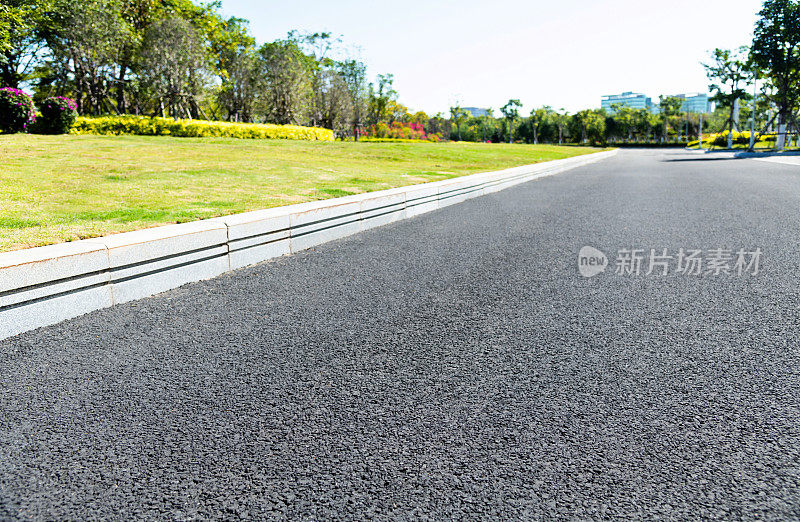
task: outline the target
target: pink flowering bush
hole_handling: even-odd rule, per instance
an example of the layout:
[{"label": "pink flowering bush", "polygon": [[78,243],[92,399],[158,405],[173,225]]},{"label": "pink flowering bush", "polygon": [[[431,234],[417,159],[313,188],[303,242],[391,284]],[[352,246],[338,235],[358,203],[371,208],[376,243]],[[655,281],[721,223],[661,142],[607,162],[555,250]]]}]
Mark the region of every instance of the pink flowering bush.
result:
[{"label": "pink flowering bush", "polygon": [[427,134],[424,129],[422,124],[418,123],[405,123],[396,121],[388,124],[382,122],[368,127],[364,133],[365,136],[370,138],[393,139],[434,141],[437,142],[441,139],[438,134]]},{"label": "pink flowering bush", "polygon": [[23,132],[27,130],[30,125],[34,123],[36,117],[34,105],[31,97],[21,90],[13,88],[2,88],[0,91],[0,132],[9,133]]},{"label": "pink flowering bush", "polygon": [[74,100],[62,96],[46,98],[40,105],[41,117],[38,128],[42,133],[49,134],[67,134],[75,122],[77,117],[77,105]]}]

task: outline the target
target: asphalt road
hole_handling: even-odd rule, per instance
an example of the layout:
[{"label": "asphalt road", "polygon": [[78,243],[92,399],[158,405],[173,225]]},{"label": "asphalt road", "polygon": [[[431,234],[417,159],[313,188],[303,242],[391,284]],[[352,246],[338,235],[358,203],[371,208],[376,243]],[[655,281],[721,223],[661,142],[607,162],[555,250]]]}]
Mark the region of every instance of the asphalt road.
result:
[{"label": "asphalt road", "polygon": [[[800,519],[800,171],[796,166],[684,152],[623,151],[616,158],[506,190],[281,259],[0,342],[0,519],[366,519],[774,519]],[[616,275],[614,271],[619,249],[762,249],[759,275]],[[611,266],[590,280],[578,274],[577,252],[588,244],[608,254]]]}]

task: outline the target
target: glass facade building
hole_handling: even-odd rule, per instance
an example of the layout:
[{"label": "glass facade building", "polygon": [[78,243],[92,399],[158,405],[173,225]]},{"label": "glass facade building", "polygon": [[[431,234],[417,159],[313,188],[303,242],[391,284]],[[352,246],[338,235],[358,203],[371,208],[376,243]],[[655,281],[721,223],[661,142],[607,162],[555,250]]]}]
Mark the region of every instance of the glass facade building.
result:
[{"label": "glass facade building", "polygon": [[709,98],[707,94],[701,93],[687,93],[675,95],[673,96],[684,100],[681,109],[683,112],[696,113],[709,113],[713,111],[713,102],[709,102]]},{"label": "glass facade building", "polygon": [[[636,109],[647,109],[654,113],[660,113],[659,102],[653,103],[652,99],[640,93],[628,92],[615,95],[606,95],[601,98],[601,108],[606,110],[607,113],[612,114],[615,112],[612,106],[617,105],[629,107]],[[683,93],[669,96],[682,99],[683,103],[681,109],[682,112],[696,113],[708,113],[713,112],[715,103],[709,101],[709,95],[704,93]]]},{"label": "glass facade building", "polygon": [[628,92],[624,92],[621,94],[603,96],[601,100],[601,108],[606,110],[610,114],[615,113],[613,106],[617,105],[639,109],[647,109],[653,112],[658,112],[658,106],[653,104],[651,98],[640,93]]},{"label": "glass facade building", "polygon": [[469,113],[471,117],[480,117],[489,115],[488,109],[473,107],[464,107],[463,109]]}]

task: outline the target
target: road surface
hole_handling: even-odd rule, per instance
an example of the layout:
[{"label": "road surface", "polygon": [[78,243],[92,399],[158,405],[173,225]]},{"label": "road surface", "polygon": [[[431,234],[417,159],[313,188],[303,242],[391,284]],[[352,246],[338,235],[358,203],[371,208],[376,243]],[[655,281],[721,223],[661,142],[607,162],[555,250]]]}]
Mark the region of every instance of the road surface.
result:
[{"label": "road surface", "polygon": [[[796,166],[682,151],[624,150],[616,158],[520,186],[144,300],[104,310],[0,342],[0,519],[366,519],[426,519],[799,519],[800,513],[800,171]],[[758,273],[688,275],[667,264],[667,276],[615,270],[626,249],[675,255],[682,249],[762,251]],[[586,245],[608,256],[607,270],[590,279],[578,273],[578,253]]]}]

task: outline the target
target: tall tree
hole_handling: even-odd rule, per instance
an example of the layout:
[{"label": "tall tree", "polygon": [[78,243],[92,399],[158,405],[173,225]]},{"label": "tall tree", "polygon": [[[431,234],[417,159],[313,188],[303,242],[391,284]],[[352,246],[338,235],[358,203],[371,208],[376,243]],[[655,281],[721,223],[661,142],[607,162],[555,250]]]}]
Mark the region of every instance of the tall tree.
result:
[{"label": "tall tree", "polygon": [[224,24],[224,28],[221,35],[216,44],[219,63],[219,74],[221,83],[218,95],[219,101],[226,111],[228,121],[247,122],[253,121],[255,107],[258,103],[259,98],[261,78],[259,74],[258,62],[255,45],[255,39],[249,34],[246,20],[238,18],[230,18]]},{"label": "tall tree", "polygon": [[684,101],[681,98],[669,96],[659,96],[659,104],[660,112],[663,122],[663,140],[667,142],[669,134],[668,133],[670,120],[681,114],[681,109]]},{"label": "tall tree", "polygon": [[163,101],[168,103],[169,115],[176,119],[180,117],[196,117],[200,114],[197,97],[206,80],[206,73],[208,69],[207,56],[204,51],[202,40],[192,25],[182,18],[170,17],[157,22],[150,27],[145,35],[142,54],[142,73],[148,84],[152,86],[157,93],[160,101],[160,111],[164,116]]},{"label": "tall tree", "polygon": [[357,142],[360,133],[365,121],[367,110],[366,66],[362,63],[354,59],[348,59],[338,64],[338,70],[344,82],[350,102],[351,110],[351,126],[354,138]]},{"label": "tall tree", "polygon": [[563,144],[564,132],[567,128],[569,120],[569,113],[562,108],[557,112],[553,115],[554,122],[558,130],[558,143]]},{"label": "tall tree", "polygon": [[121,14],[121,5],[119,0],[88,0],[81,2],[75,2],[71,0],[55,0],[54,4],[48,7],[47,15],[40,28],[62,78],[71,78],[74,85],[75,95],[79,111],[83,113],[99,114],[116,108],[108,98],[110,80],[113,76],[115,61],[126,34],[126,30]]},{"label": "tall tree", "polygon": [[650,140],[653,129],[658,123],[658,117],[649,110],[644,108],[636,109],[634,113],[635,127],[637,131],[637,142],[640,136],[645,141]]},{"label": "tall tree", "polygon": [[519,99],[511,99],[500,109],[508,125],[509,143],[513,142],[514,129],[513,128],[514,123],[519,119],[519,110],[522,106],[522,105]]},{"label": "tall tree", "polygon": [[345,79],[339,71],[333,68],[326,68],[320,72],[321,87],[319,91],[317,100],[319,115],[318,119],[314,122],[315,126],[319,126],[333,130],[338,137],[347,134],[352,118],[351,113],[352,109],[351,100]]},{"label": "tall tree", "polygon": [[488,142],[490,134],[487,137],[487,131],[491,131],[490,126],[492,126],[494,121],[493,110],[492,108],[487,108],[484,114],[479,117],[483,142]]},{"label": "tall tree", "polygon": [[129,84],[129,74],[135,70],[140,56],[145,33],[154,21],[164,16],[162,0],[121,0],[121,15],[125,28],[125,37],[121,42],[116,59],[117,65],[115,84],[117,109],[121,112],[127,112],[129,108],[129,101],[127,97]]},{"label": "tall tree", "polygon": [[778,149],[783,149],[785,142],[786,124],[794,118],[794,113],[797,108],[800,88],[800,2],[793,0],[765,0],[755,27],[751,55],[756,65],[765,71],[776,92],[772,100],[777,105],[779,122]]},{"label": "tall tree", "polygon": [[308,67],[310,96],[309,103],[309,115],[312,126],[326,125],[320,121],[324,118],[329,121],[331,115],[323,116],[324,111],[330,111],[335,105],[331,105],[330,101],[336,94],[329,91],[338,84],[334,72],[336,64],[332,55],[341,43],[341,38],[335,37],[329,32],[301,33],[297,31],[290,31],[288,39],[297,43],[299,48],[310,58]]},{"label": "tall tree", "polygon": [[604,141],[605,125],[605,116],[603,111],[599,110],[587,110],[576,113],[573,120],[581,137],[581,142],[586,142],[590,140],[594,143],[601,143]]},{"label": "tall tree", "polygon": [[[624,129],[627,134],[627,141],[633,141],[634,133],[636,129],[637,118],[635,109],[626,105],[617,104],[613,104],[612,107],[614,119],[621,128]],[[583,110],[582,112],[581,121],[589,116]],[[586,136],[582,139],[586,141]]]},{"label": "tall tree", "polygon": [[0,86],[18,88],[20,84],[29,78],[45,43],[40,37],[39,27],[42,22],[47,11],[47,3],[35,0],[3,0],[0,4]]},{"label": "tall tree", "polygon": [[387,122],[391,119],[390,107],[390,103],[397,99],[397,93],[393,87],[394,78],[392,74],[379,74],[377,77],[377,87],[371,83],[368,90],[369,118],[369,124],[376,124],[382,122]]},{"label": "tall tree", "polygon": [[550,106],[546,106],[531,110],[530,118],[531,128],[533,132],[534,144],[538,144],[540,131],[541,127],[553,111]]},{"label": "tall tree", "polygon": [[304,124],[307,120],[309,89],[309,58],[304,54],[295,41],[289,40],[278,40],[271,43],[265,44],[260,48],[259,52],[263,75],[266,80],[265,87],[265,93],[267,112],[267,120],[279,124]]},{"label": "tall tree", "polygon": [[458,141],[462,141],[461,132],[462,127],[466,121],[469,117],[469,112],[457,105],[450,108],[450,117],[451,123],[455,124],[457,132],[457,137]]},{"label": "tall tree", "polygon": [[746,87],[750,75],[748,71],[747,58],[748,48],[742,47],[733,51],[716,48],[712,53],[713,62],[709,64],[704,64],[709,79],[713,82],[708,88],[715,94],[712,99],[725,106],[729,107],[729,114],[726,123],[728,127],[728,147],[732,149],[734,126],[739,124],[734,121],[734,112],[738,100],[747,99],[748,95]]}]

